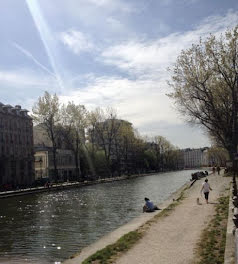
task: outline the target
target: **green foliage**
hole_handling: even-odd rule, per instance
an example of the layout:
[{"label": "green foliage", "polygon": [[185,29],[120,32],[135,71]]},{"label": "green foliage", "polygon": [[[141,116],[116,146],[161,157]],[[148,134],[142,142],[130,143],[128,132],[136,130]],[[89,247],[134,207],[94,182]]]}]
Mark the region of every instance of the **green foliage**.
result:
[{"label": "green foliage", "polygon": [[[46,91],[44,96],[40,97],[33,107],[33,117],[36,123],[39,123],[46,132],[52,144],[55,154],[57,148],[66,148],[73,151],[76,170],[76,178],[81,179],[85,178],[87,174],[92,176],[92,178],[103,176],[103,177],[123,175],[129,175],[154,171],[159,171],[177,168],[178,152],[176,148],[165,138],[161,136],[157,136],[151,140],[147,139],[143,139],[133,127],[131,123],[125,120],[118,119],[115,109],[110,108],[105,110],[98,108],[90,112],[82,105],[77,105],[73,102],[69,102],[65,105],[60,105],[57,95],[51,95]],[[54,158],[55,174],[57,174],[57,165],[56,158]]]},{"label": "green foliage", "polygon": [[61,118],[60,105],[59,100],[56,94],[52,95],[51,95],[47,92],[45,92],[43,97],[39,97],[38,101],[34,104],[32,111],[33,113],[32,117],[35,122],[35,123],[40,124],[47,134],[52,144],[53,153],[54,173],[55,178],[56,182],[58,180],[57,161],[56,156],[57,142],[59,138],[59,126]]},{"label": "green foliage", "polygon": [[109,172],[108,171],[107,163],[104,151],[100,150],[96,152],[94,158],[94,168],[97,174],[98,175],[107,177],[105,176],[107,176]]},{"label": "green foliage", "polygon": [[147,168],[148,169],[149,169],[153,170],[157,168],[156,155],[154,151],[150,149],[148,151],[147,149],[144,153],[145,159],[145,164]]},{"label": "green foliage", "polygon": [[215,164],[217,164],[221,166],[225,166],[226,162],[229,158],[229,154],[228,154],[227,150],[223,149],[225,148],[217,147],[213,147],[208,149],[208,156],[209,160],[211,160],[215,162]]},{"label": "green foliage", "polygon": [[117,256],[120,253],[124,252],[128,250],[135,245],[136,242],[142,238],[146,230],[150,227],[151,223],[155,222],[159,218],[168,216],[175,208],[175,207],[181,203],[185,196],[185,191],[187,188],[186,186],[181,192],[178,198],[166,208],[161,211],[157,214],[150,220],[148,221],[138,229],[134,231],[132,231],[128,233],[123,236],[113,244],[109,245],[101,250],[98,251],[83,261],[83,264],[91,264],[95,263],[100,264],[106,264],[113,263],[113,261]]},{"label": "green foliage", "polygon": [[56,144],[58,135],[58,128],[61,118],[60,109],[60,105],[59,100],[56,94],[52,95],[45,91],[44,96],[38,98],[38,100],[34,105],[32,111],[33,112],[32,117],[34,121],[36,124],[40,124],[41,126],[45,131],[52,143],[53,148],[56,148]]},{"label": "green foliage", "polygon": [[83,264],[88,264],[92,263],[105,264],[112,263],[112,257],[116,256],[118,253],[127,251],[128,250],[142,237],[142,234],[138,231],[133,231],[128,233],[121,237],[118,241],[113,244],[106,247],[101,250],[98,251],[94,254],[85,260],[84,259]]},{"label": "green foliage", "polygon": [[220,264],[224,263],[224,257],[226,237],[226,232],[228,213],[229,197],[219,197],[219,204],[216,205],[216,213],[206,229],[203,232],[197,250],[198,260],[197,264]]},{"label": "green foliage", "polygon": [[87,164],[85,164],[86,159],[85,146],[85,131],[87,127],[88,121],[87,116],[88,114],[86,108],[82,105],[76,105],[72,102],[68,102],[67,106],[63,105],[61,109],[62,117],[60,131],[63,139],[67,148],[73,151],[75,157],[76,169],[77,178],[84,178],[84,174],[86,170]]},{"label": "green foliage", "polygon": [[62,114],[62,125],[67,128],[69,136],[69,137],[74,139],[75,142],[77,138],[78,139],[84,143],[85,141],[85,130],[88,124],[87,113],[88,115],[86,108],[82,105],[76,105],[72,102],[70,102],[65,106],[63,106],[61,110]]},{"label": "green foliage", "polygon": [[51,125],[56,125],[60,120],[60,113],[59,108],[60,110],[60,105],[58,97],[56,94],[52,95],[51,95],[46,91],[43,96],[38,98],[38,100],[34,105],[32,110],[33,114],[32,117],[33,119],[36,123],[45,125],[47,128]]},{"label": "green foliage", "polygon": [[205,40],[201,40],[199,44],[195,44],[190,48],[181,52],[175,65],[172,70],[172,80],[169,84],[173,89],[173,93],[169,94],[174,100],[178,109],[184,117],[186,117],[188,122],[201,125],[204,127],[211,137],[215,139],[216,143],[228,150],[229,154],[236,152],[238,140],[238,122],[237,118],[238,114],[238,87],[237,83],[238,61],[238,26],[231,30],[229,30],[224,34],[218,37],[211,35]]}]

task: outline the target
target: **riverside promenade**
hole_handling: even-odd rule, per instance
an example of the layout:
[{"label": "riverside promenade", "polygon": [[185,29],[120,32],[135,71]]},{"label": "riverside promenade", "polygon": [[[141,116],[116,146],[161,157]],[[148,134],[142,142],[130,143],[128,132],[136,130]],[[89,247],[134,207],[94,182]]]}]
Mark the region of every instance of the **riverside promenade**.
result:
[{"label": "riverside promenade", "polygon": [[[177,207],[166,217],[157,218],[156,221],[151,222],[149,227],[142,239],[137,242],[128,252],[117,257],[113,263],[118,264],[175,264],[185,264],[196,263],[195,249],[202,232],[207,226],[215,211],[215,205],[221,195],[228,195],[231,178],[216,175],[208,175],[209,182],[213,190],[210,193],[209,204],[206,203],[203,197],[200,193],[202,183],[204,179],[199,180],[190,188],[185,191],[185,197]],[[82,250],[80,254],[74,258],[66,261],[65,263],[70,264],[80,263],[89,256],[107,245],[115,242],[118,238],[126,233],[136,229],[154,217],[157,213],[144,214],[106,236],[90,246]],[[174,196],[159,206],[162,209],[172,203],[172,199],[179,195],[179,190]],[[198,196],[201,204],[196,204]]]}]

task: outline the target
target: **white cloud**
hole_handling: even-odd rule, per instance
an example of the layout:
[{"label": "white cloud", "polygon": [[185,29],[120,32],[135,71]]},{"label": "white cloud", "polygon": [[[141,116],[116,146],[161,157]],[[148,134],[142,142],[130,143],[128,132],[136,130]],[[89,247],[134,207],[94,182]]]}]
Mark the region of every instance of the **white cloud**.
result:
[{"label": "white cloud", "polygon": [[[185,4],[189,4],[190,5],[195,3],[199,1],[200,0],[179,0],[178,2],[184,3]],[[167,6],[174,4],[173,1],[174,0],[160,0],[162,5]]]},{"label": "white cloud", "polygon": [[55,2],[49,1],[44,1],[44,9],[51,10],[50,14],[54,13],[61,17],[68,17],[67,21],[68,20],[72,22],[74,26],[79,24],[83,26],[94,30],[100,29],[99,34],[104,30],[107,30],[105,26],[105,19],[108,17],[114,17],[127,16],[136,13],[140,13],[144,8],[140,1],[136,2],[132,1],[120,0],[68,0],[66,1],[58,1],[59,8],[56,8]]},{"label": "white cloud", "polygon": [[[177,32],[166,37],[153,40],[141,40],[135,39],[110,47],[103,51],[97,59],[104,63],[111,65],[119,69],[128,74],[129,78],[118,76],[103,76],[99,77],[92,74],[81,77],[79,76],[70,81],[64,80],[70,90],[64,91],[60,96],[61,102],[74,101],[77,103],[84,104],[87,108],[91,109],[97,106],[112,106],[118,109],[119,116],[131,122],[142,132],[165,135],[173,132],[168,132],[168,127],[174,129],[173,134],[176,139],[168,138],[175,143],[181,135],[174,133],[177,127],[182,126],[182,121],[173,109],[173,104],[165,94],[165,89],[167,92],[166,81],[169,77],[166,68],[172,65],[181,50],[187,48],[201,37],[205,37],[210,33],[219,34],[224,31],[227,27],[231,27],[237,23],[238,12],[229,12],[225,17],[215,16],[206,19],[202,23],[192,30],[185,32]],[[6,91],[1,92],[1,98],[13,98],[17,97],[22,103],[27,95],[31,100],[26,103],[29,104],[35,98],[43,94],[44,90],[51,92],[57,91],[57,86],[56,81],[53,77],[26,70],[17,70],[13,71],[0,71],[0,87],[7,87]],[[71,29],[60,34],[61,41],[71,50],[76,54],[80,54],[85,51],[92,51],[95,47],[90,38],[79,31]],[[105,21],[113,27],[121,27],[120,21],[110,16]],[[98,3],[103,7],[105,5],[114,5],[113,1],[105,0]]]},{"label": "white cloud", "polygon": [[205,38],[211,33],[218,35],[226,30],[226,29],[236,25],[238,17],[238,12],[230,12],[225,16],[214,16],[210,17],[205,20],[193,30],[186,32],[180,32],[171,34],[163,38],[152,40],[131,40],[131,41],[110,47],[103,51],[100,58],[104,63],[113,65],[126,72],[138,78],[148,78],[148,77],[157,79],[160,75],[166,75],[166,69],[175,61],[181,50],[190,47],[192,43],[195,43],[199,41],[200,37]]},{"label": "white cloud", "polygon": [[[215,16],[205,20],[193,30],[171,34],[166,37],[154,40],[133,40],[114,46],[110,47],[103,51],[101,55],[98,59],[107,64],[115,66],[130,76],[130,79],[118,76],[112,77],[105,76],[99,77],[91,76],[87,86],[82,90],[78,89],[67,95],[61,98],[63,101],[72,100],[80,104],[84,104],[91,109],[97,106],[112,106],[117,108],[120,117],[126,119],[131,122],[142,132],[148,133],[149,130],[153,134],[170,135],[170,141],[178,144],[179,138],[183,138],[183,142],[188,142],[186,131],[192,133],[188,127],[183,129],[182,126],[183,121],[173,108],[173,103],[164,93],[169,91],[165,81],[170,78],[166,68],[171,66],[176,59],[181,50],[190,47],[191,44],[197,42],[200,37],[206,37],[211,33],[218,34],[235,25],[238,17],[238,12],[229,12],[225,17]],[[193,144],[198,146],[207,141],[201,133],[198,141]],[[175,133],[176,127],[183,132],[185,136]],[[196,128],[195,131],[199,134],[200,129]]]},{"label": "white cloud", "polygon": [[[156,81],[144,80],[130,81],[132,80],[117,78],[110,78],[106,76],[98,78],[96,77],[93,79],[91,75],[89,85],[83,90],[72,91],[72,92],[60,97],[61,102],[66,103],[69,101],[73,101],[76,103],[85,105],[89,111],[98,106],[103,108],[109,106],[114,107],[117,111],[120,118],[127,120],[133,123],[134,127],[138,129],[141,134],[151,136],[160,135],[164,136],[174,144],[180,147],[201,147],[209,144],[208,143],[207,139],[198,128],[191,128],[185,125],[173,109],[173,105],[169,98],[163,92],[158,89]],[[195,137],[199,140],[194,140]]]},{"label": "white cloud", "polygon": [[18,69],[14,71],[0,71],[0,85],[3,87],[7,85],[8,86],[16,86],[19,88],[23,88],[23,90],[25,86],[31,86],[29,87],[36,86],[47,87],[47,88],[53,85],[55,86],[56,81],[55,78],[38,73],[40,72],[35,72],[25,69]]},{"label": "white cloud", "polygon": [[55,75],[45,66],[39,62],[40,61],[36,59],[29,51],[25,49],[21,46],[18,44],[14,42],[12,42],[12,45],[22,53],[28,58],[36,64],[36,65],[49,74],[55,77]]},{"label": "white cloud", "polygon": [[170,123],[181,123],[174,113],[170,100],[165,94],[158,89],[156,82],[148,80],[147,81],[143,80],[134,81],[115,77],[108,77],[104,77],[96,78],[88,85],[86,89],[73,91],[66,96],[62,96],[61,99],[65,102],[71,100],[73,100],[78,103],[94,108],[97,106],[112,106],[118,109],[120,116],[132,122],[137,126],[143,125],[144,120],[148,121],[163,120]]},{"label": "white cloud", "polygon": [[96,6],[106,8],[110,10],[115,10],[128,13],[134,12],[138,9],[134,7],[136,6],[131,5],[128,1],[118,0],[86,0],[86,1],[95,5]]},{"label": "white cloud", "polygon": [[45,90],[51,93],[55,93],[57,91],[58,87],[56,79],[49,74],[45,75],[38,71],[33,71],[25,68],[23,69],[17,69],[9,71],[5,70],[0,70],[0,84],[1,102],[5,104],[9,104],[13,105],[18,104],[23,106],[21,107],[31,110],[33,104],[37,99],[38,97],[43,95]]},{"label": "white cloud", "polygon": [[89,40],[89,37],[88,37],[84,34],[82,32],[71,29],[65,32],[60,33],[60,39],[63,43],[66,46],[76,54],[80,54],[82,52],[88,51],[87,52],[91,51],[94,47],[93,43]]},{"label": "white cloud", "polygon": [[112,17],[108,17],[106,20],[107,24],[114,30],[118,32],[119,31],[123,31],[125,30],[125,26],[118,20]]}]

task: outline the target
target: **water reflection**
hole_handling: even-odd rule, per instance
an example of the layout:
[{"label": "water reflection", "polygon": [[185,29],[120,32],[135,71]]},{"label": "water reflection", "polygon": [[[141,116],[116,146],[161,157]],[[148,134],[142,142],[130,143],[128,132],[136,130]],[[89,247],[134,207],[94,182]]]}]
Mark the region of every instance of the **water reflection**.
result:
[{"label": "water reflection", "polygon": [[95,185],[74,189],[57,192],[44,193],[26,196],[4,199],[0,200],[0,263],[30,263],[34,264],[49,263],[59,263],[73,254],[83,247],[88,245],[114,229],[120,226],[142,213],[143,198],[148,195],[154,202],[158,203],[164,200],[186,182],[190,177],[192,171],[184,171],[180,172],[173,172],[137,178],[118,182]]}]

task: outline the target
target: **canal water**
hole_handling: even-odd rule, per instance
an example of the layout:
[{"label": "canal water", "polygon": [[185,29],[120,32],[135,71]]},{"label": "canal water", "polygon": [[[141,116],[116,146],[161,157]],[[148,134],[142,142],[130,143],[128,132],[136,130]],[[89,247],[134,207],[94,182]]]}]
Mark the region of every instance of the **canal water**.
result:
[{"label": "canal water", "polygon": [[163,173],[120,181],[95,185],[55,192],[43,193],[3,199],[0,200],[0,263],[20,264],[25,263],[37,264],[60,263],[84,247],[97,240],[107,233],[115,229],[141,214],[144,201],[144,197],[148,197],[157,204],[165,200],[191,178],[192,170],[183,170],[185,171]]}]

